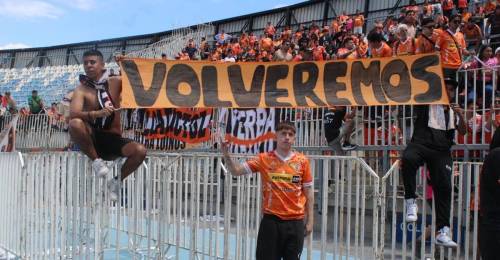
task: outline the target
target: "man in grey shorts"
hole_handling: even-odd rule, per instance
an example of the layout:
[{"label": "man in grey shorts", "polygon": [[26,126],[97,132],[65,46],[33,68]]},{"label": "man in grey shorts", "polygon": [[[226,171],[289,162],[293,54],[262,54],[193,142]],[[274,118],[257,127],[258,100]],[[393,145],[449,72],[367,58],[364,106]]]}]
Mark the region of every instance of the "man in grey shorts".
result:
[{"label": "man in grey shorts", "polygon": [[354,129],[354,122],[355,112],[354,108],[350,113],[347,113],[347,107],[339,106],[335,106],[330,109],[326,112],[324,116],[325,136],[327,140],[329,146],[333,148],[336,155],[341,155],[345,154],[345,151],[355,150],[358,146],[354,144],[351,144],[350,139],[352,133]]}]

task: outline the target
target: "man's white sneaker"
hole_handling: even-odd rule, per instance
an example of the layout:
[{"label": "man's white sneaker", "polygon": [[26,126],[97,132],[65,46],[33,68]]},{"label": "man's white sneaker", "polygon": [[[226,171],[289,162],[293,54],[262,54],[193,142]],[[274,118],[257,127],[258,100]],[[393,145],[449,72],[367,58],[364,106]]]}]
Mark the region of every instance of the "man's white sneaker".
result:
[{"label": "man's white sneaker", "polygon": [[97,177],[104,178],[105,178],[110,171],[110,170],[102,159],[98,158],[92,162],[92,168]]},{"label": "man's white sneaker", "polygon": [[406,222],[416,222],[418,218],[417,214],[418,210],[418,208],[415,199],[407,199],[406,201],[405,199],[406,207],[406,219],[405,217]]},{"label": "man's white sneaker", "polygon": [[438,231],[438,235],[436,237],[436,245],[441,246],[448,248],[455,248],[457,247],[457,243],[453,241],[449,234],[451,232],[450,231],[449,227],[446,226],[444,227]]},{"label": "man's white sneaker", "polygon": [[121,190],[121,182],[117,179],[113,178],[108,181],[107,185],[110,199],[113,201],[117,201],[119,199],[119,195]]}]

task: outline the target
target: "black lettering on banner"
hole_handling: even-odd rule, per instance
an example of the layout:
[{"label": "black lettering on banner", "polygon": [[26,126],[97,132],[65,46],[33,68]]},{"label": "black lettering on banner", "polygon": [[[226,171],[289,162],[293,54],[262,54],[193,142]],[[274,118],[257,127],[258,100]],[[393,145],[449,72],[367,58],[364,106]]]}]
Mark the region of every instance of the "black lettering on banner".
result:
[{"label": "black lettering on banner", "polygon": [[[193,107],[197,105],[199,101],[201,94],[201,90],[200,83],[197,76],[196,72],[189,66],[184,64],[174,64],[168,73],[167,79],[166,88],[167,97],[174,106],[181,107]],[[186,83],[190,86],[191,90],[189,94],[185,95],[181,93],[179,89],[181,83]]]},{"label": "black lettering on banner", "polygon": [[[411,86],[410,76],[405,62],[399,59],[391,60],[383,69],[382,74],[382,86],[384,90],[387,97],[392,100],[401,103],[410,101],[412,89]],[[395,86],[391,84],[390,80],[393,75],[399,75],[399,84]]]},{"label": "black lettering on banner", "polygon": [[143,81],[136,63],[132,60],[123,60],[122,63],[122,67],[129,81],[134,95],[135,101],[139,107],[148,107],[152,106],[155,102],[158,96],[165,78],[167,67],[165,63],[158,62],[154,64],[153,71],[153,75],[151,84],[150,88],[146,91]]},{"label": "black lettering on banner", "polygon": [[209,133],[208,131],[207,133],[208,123],[212,117],[211,110],[203,110],[194,114],[173,108],[169,108],[165,109],[159,109],[148,112],[143,135],[151,139],[163,139],[169,134],[173,134],[169,138],[184,140],[190,140],[206,138]]},{"label": "black lettering on banner", "polygon": [[202,79],[204,102],[205,107],[231,107],[231,101],[223,101],[219,100],[218,93],[218,83],[217,70],[215,66],[204,66],[202,69]]},{"label": "black lettering on banner", "polygon": [[346,76],[347,70],[347,62],[330,62],[325,64],[324,69],[324,89],[327,102],[329,106],[339,105],[340,106],[348,106],[352,103],[347,99],[338,97],[337,92],[346,90],[346,84],[337,81],[337,78]]},{"label": "black lettering on banner", "polygon": [[281,97],[288,97],[289,93],[286,89],[277,89],[277,83],[279,80],[286,79],[288,74],[289,69],[288,65],[272,65],[267,68],[266,76],[265,89],[265,103],[267,107],[288,107],[293,106],[289,103],[283,102],[278,102],[277,99]]},{"label": "black lettering on banner", "polygon": [[232,138],[239,141],[232,144],[229,150],[234,153],[245,153],[256,154],[256,153],[273,151],[276,146],[276,141],[268,135],[275,132],[276,127],[279,117],[279,109],[271,108],[254,108],[252,109],[228,109],[226,133]]},{"label": "black lettering on banner", "polygon": [[415,97],[415,101],[419,103],[429,103],[437,101],[441,99],[443,94],[442,91],[442,82],[440,76],[432,72],[425,70],[429,67],[435,66],[439,64],[439,59],[437,55],[433,55],[431,56],[425,56],[418,59],[412,64],[411,68],[411,72],[413,77],[419,80],[425,81],[428,85],[428,91],[424,93],[418,94]]},{"label": "black lettering on banner", "polygon": [[361,83],[366,86],[371,86],[373,92],[376,100],[382,104],[388,103],[385,97],[381,86],[380,77],[380,61],[372,61],[367,69],[365,68],[362,62],[358,61],[352,62],[351,77],[351,82],[353,95],[354,99],[358,105],[367,105],[367,104],[363,97],[361,89]]},{"label": "black lettering on banner", "polygon": [[265,66],[261,65],[257,66],[254,72],[250,88],[250,90],[246,90],[242,75],[241,68],[239,65],[232,65],[227,68],[228,72],[228,76],[231,88],[232,93],[234,97],[236,104],[240,107],[258,107],[260,103],[262,92],[262,87],[264,79],[265,71]]},{"label": "black lettering on banner", "polygon": [[[306,97],[310,99],[317,106],[327,106],[314,92],[318,78],[319,70],[316,64],[311,62],[306,62],[304,63],[300,63],[294,66],[293,75],[293,86],[296,103],[297,106],[302,107],[308,107],[308,104],[306,100]],[[307,81],[304,82],[303,76],[303,72],[308,73]]]}]

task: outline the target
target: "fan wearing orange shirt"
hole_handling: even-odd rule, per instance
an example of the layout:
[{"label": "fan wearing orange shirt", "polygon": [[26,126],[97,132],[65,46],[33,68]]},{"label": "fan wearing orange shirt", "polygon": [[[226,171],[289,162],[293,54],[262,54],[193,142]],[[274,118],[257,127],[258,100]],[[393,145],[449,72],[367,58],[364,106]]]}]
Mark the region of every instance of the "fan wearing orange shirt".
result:
[{"label": "fan wearing orange shirt", "polygon": [[440,51],[442,62],[443,71],[445,77],[454,78],[456,77],[456,72],[462,64],[462,55],[467,53],[465,49],[465,42],[462,32],[456,32],[461,22],[461,17],[458,15],[453,15],[450,20],[448,28],[441,30],[436,43],[436,48]]},{"label": "fan wearing orange shirt", "polygon": [[482,30],[478,25],[473,22],[475,21],[468,21],[465,26],[461,29],[465,37],[465,39],[467,44],[467,48],[469,51],[472,47],[475,50],[479,50],[479,48],[483,39],[483,35]]},{"label": "fan wearing orange shirt", "polygon": [[375,32],[377,31],[372,31],[367,36],[369,47],[371,53],[371,57],[374,58],[388,57],[392,57],[393,53],[392,48],[385,43],[382,34]]},{"label": "fan wearing orange shirt", "polygon": [[242,49],[246,49],[249,45],[249,38],[245,32],[241,35],[239,42]]},{"label": "fan wearing orange shirt", "polygon": [[292,31],[289,26],[286,26],[282,33],[281,34],[281,40],[284,41],[288,41],[290,40],[292,35]]},{"label": "fan wearing orange shirt", "polygon": [[356,59],[360,58],[358,55],[357,49],[358,49],[356,45],[354,43],[352,38],[350,37],[349,37],[344,40],[344,42],[343,47],[338,50],[337,53],[337,58],[340,59]]},{"label": "fan wearing orange shirt", "polygon": [[272,22],[268,22],[264,31],[266,36],[270,38],[273,38],[276,32],[276,31],[275,27],[270,23]]},{"label": "fan wearing orange shirt", "polygon": [[365,20],[364,15],[360,12],[359,8],[356,12],[358,14],[354,17],[354,21],[353,34],[363,34],[363,27]]},{"label": "fan wearing orange shirt", "polygon": [[454,1],[452,0],[441,0],[441,3],[444,16],[449,17],[451,16],[453,11],[455,7],[454,5]]},{"label": "fan wearing orange shirt", "polygon": [[250,32],[248,37],[249,39],[249,43],[250,47],[254,48],[252,47],[254,47],[256,42],[257,42],[257,36],[253,34],[255,33],[251,32]]},{"label": "fan wearing orange shirt", "polygon": [[338,32],[340,31],[340,25],[338,19],[337,17],[337,19],[333,19],[332,23],[331,24],[331,31],[332,35],[333,35]]},{"label": "fan wearing orange shirt", "polygon": [[405,24],[399,24],[397,30],[398,40],[394,43],[394,47],[393,52],[394,50],[394,56],[400,56],[411,55],[415,54],[416,45],[415,43],[415,39],[413,38],[408,37],[408,26]]},{"label": "fan wearing orange shirt", "polygon": [[458,0],[458,8],[461,14],[462,13],[468,8],[468,1],[466,0]]},{"label": "fan wearing orange shirt", "polygon": [[263,36],[260,41],[260,46],[262,50],[269,51],[273,48],[273,42],[271,38]]},{"label": "fan wearing orange shirt", "polygon": [[326,51],[325,47],[322,46],[317,43],[317,40],[314,45],[316,46],[314,47],[313,48],[313,55],[314,61],[321,61],[325,60],[326,52]]},{"label": "fan wearing orange shirt", "polygon": [[416,54],[427,53],[432,53],[436,51],[435,48],[436,39],[437,35],[434,31],[435,24],[433,19],[431,18],[424,18],[421,24],[422,28],[422,32],[416,41],[416,48],[415,52]]},{"label": "fan wearing orange shirt", "polygon": [[313,207],[314,203],[313,180],[309,160],[306,156],[292,150],[295,139],[296,131],[295,125],[289,122],[280,122],[276,129],[276,135],[277,147],[275,151],[260,154],[253,158],[243,163],[233,160],[229,154],[229,145],[227,141],[222,144],[221,148],[229,173],[234,176],[238,176],[256,173],[260,173],[263,194],[262,199],[262,207],[263,215],[258,232],[256,254],[256,260],[278,259],[299,260],[302,250],[305,236],[309,235],[313,229]]},{"label": "fan wearing orange shirt", "polygon": [[343,10],[342,15],[339,16],[339,20],[341,25],[345,25],[348,19],[349,19],[349,15],[348,17],[345,11],[344,12]]}]

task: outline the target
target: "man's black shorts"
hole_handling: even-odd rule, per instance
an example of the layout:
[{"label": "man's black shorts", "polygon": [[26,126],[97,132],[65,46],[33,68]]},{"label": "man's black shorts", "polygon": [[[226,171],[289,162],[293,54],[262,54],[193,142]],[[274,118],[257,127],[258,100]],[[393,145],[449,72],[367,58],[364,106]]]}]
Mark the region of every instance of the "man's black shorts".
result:
[{"label": "man's black shorts", "polygon": [[119,157],[123,157],[122,150],[124,146],[133,141],[129,139],[123,138],[119,135],[113,133],[105,132],[101,130],[97,129],[93,129],[93,134],[92,138],[93,140],[94,146],[99,157],[105,160],[113,160]]},{"label": "man's black shorts", "polygon": [[302,252],[305,233],[305,225],[303,220],[283,220],[273,215],[265,215],[261,221],[258,234],[257,242],[256,259],[259,260],[299,260]]}]

